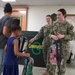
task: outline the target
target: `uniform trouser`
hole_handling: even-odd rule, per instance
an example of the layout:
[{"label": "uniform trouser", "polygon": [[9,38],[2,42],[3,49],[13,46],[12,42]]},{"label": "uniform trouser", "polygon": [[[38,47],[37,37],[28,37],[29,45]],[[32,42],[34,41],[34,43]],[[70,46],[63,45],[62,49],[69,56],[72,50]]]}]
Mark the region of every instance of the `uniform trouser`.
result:
[{"label": "uniform trouser", "polygon": [[42,46],[42,51],[45,64],[46,64],[46,68],[48,69],[49,68],[48,64],[49,66],[48,60],[49,62],[48,55],[50,52],[50,47],[46,46]]},{"label": "uniform trouser", "polygon": [[0,75],[1,75],[2,71],[3,73],[3,69],[4,65],[3,67],[4,63],[4,50],[2,49],[0,49]]},{"label": "uniform trouser", "polygon": [[[69,50],[66,50],[62,51],[63,60],[61,65],[60,66],[60,74],[63,75],[65,74],[66,70],[66,65],[67,59],[68,59],[70,54]],[[55,75],[56,67],[56,65],[52,65],[49,60],[48,63],[49,68],[48,72],[49,70],[49,75]],[[50,59],[50,55],[49,53],[48,59]],[[58,67],[57,69],[57,75],[58,73]]]}]

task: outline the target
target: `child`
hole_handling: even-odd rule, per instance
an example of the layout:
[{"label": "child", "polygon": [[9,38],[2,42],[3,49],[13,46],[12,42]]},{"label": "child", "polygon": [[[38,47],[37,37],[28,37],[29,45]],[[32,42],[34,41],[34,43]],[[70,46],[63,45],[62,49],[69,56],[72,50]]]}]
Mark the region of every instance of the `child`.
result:
[{"label": "child", "polygon": [[24,54],[20,52],[19,53],[18,46],[18,39],[16,39],[20,36],[21,32],[21,28],[18,24],[17,26],[16,23],[12,25],[11,26],[11,36],[8,38],[7,43],[4,50],[6,52],[4,64],[4,68],[3,75],[19,75],[18,68],[18,63],[17,56],[30,57],[30,54],[28,53]]}]

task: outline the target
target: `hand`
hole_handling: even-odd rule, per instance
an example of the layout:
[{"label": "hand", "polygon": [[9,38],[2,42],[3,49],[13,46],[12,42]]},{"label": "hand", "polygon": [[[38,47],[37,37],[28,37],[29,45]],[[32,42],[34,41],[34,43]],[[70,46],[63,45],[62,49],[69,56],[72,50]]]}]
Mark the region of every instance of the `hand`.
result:
[{"label": "hand", "polygon": [[64,38],[66,36],[58,33],[57,37],[60,39]]},{"label": "hand", "polygon": [[29,40],[29,44],[30,43],[34,42],[34,38],[33,38]]},{"label": "hand", "polygon": [[58,37],[54,35],[51,35],[51,38],[54,40],[58,40]]},{"label": "hand", "polygon": [[26,57],[30,57],[30,53],[26,53],[25,55]]}]

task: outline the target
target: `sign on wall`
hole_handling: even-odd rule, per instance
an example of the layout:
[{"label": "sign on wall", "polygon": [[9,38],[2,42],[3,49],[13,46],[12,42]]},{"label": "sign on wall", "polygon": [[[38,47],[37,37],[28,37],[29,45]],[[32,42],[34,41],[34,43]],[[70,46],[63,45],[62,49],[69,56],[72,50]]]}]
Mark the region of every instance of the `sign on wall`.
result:
[{"label": "sign on wall", "polygon": [[[34,66],[43,67],[45,67],[45,65],[42,52],[42,41],[43,37],[33,42],[32,44],[28,43],[27,52],[29,52],[31,57],[34,59]],[[38,32],[34,32],[26,31],[27,32],[23,32],[24,36],[29,40],[35,36]],[[20,57],[19,60],[19,64],[22,64],[23,66],[24,58],[25,57]]]}]

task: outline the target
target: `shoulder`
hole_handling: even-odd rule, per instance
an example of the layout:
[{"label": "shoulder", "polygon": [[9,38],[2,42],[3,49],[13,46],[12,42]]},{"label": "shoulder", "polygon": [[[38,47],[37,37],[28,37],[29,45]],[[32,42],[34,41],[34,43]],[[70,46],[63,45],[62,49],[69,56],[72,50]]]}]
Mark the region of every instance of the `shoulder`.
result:
[{"label": "shoulder", "polygon": [[41,28],[48,28],[53,25],[45,25]]},{"label": "shoulder", "polygon": [[52,24],[55,25],[59,23],[57,20],[55,23]]},{"label": "shoulder", "polygon": [[65,24],[68,28],[73,29],[75,27],[67,21],[66,20],[66,24]]},{"label": "shoulder", "polygon": [[18,39],[17,38],[13,38],[13,41],[18,41]]},{"label": "shoulder", "polygon": [[46,26],[48,25],[44,25],[44,26],[41,27],[43,28],[48,27]]},{"label": "shoulder", "polygon": [[13,44],[17,44],[18,43],[18,39],[14,38],[13,40]]},{"label": "shoulder", "polygon": [[54,25],[51,27],[56,28],[59,26],[59,22],[58,21],[52,24]]},{"label": "shoulder", "polygon": [[57,20],[54,24],[53,22],[53,26],[55,26],[59,25],[59,22]]},{"label": "shoulder", "polygon": [[14,20],[9,16],[3,16],[1,19],[2,22],[7,21],[11,20],[9,21],[11,22]]},{"label": "shoulder", "polygon": [[6,20],[8,20],[13,21],[13,20],[10,16],[6,16]]},{"label": "shoulder", "polygon": [[45,25],[41,27],[41,30],[47,27],[45,26],[47,25]]}]

